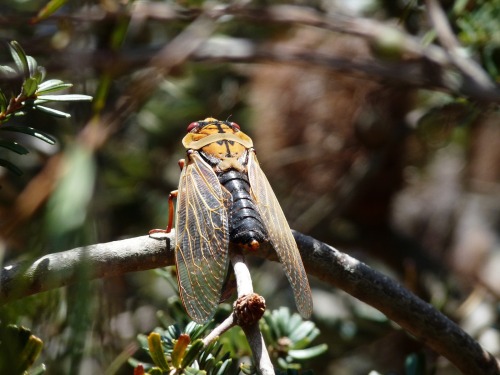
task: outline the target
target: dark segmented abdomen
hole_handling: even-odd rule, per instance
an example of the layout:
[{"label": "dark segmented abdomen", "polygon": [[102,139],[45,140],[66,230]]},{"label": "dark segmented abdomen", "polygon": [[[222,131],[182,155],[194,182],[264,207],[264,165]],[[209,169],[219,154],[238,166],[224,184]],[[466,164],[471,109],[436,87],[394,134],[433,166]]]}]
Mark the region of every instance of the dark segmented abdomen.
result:
[{"label": "dark segmented abdomen", "polygon": [[235,170],[231,170],[222,173],[218,176],[220,183],[232,194],[232,203],[229,209],[229,227],[230,241],[234,243],[245,245],[255,248],[255,240],[260,244],[267,241],[267,232],[263,224],[255,203],[250,194],[250,185],[247,177],[245,174]]}]

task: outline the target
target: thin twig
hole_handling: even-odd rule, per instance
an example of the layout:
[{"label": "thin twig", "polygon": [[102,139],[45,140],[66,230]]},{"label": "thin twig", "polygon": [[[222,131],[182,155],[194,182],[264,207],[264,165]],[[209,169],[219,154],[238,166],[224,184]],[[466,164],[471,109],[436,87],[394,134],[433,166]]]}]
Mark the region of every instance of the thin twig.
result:
[{"label": "thin twig", "polygon": [[236,325],[234,314],[235,313],[231,313],[231,315],[227,318],[220,324],[213,329],[203,340],[204,345],[206,346],[209,344],[218,337],[219,337],[225,332],[232,328]]},{"label": "thin twig", "polygon": [[[254,357],[255,365],[261,375],[274,375],[274,369],[261,332],[258,321],[250,325],[241,327],[243,330],[246,336]],[[245,258],[239,251],[230,251],[230,257],[237,283],[237,290],[238,298],[240,298],[253,293],[253,286],[250,272],[246,263]]]},{"label": "thin twig", "polygon": [[484,91],[494,90],[496,86],[485,71],[475,61],[465,54],[464,48],[460,44],[453,31],[448,21],[445,13],[439,4],[437,0],[426,0],[427,11],[430,21],[436,32],[438,39],[445,48],[444,50],[450,60],[463,74],[466,78]]},{"label": "thin twig", "polygon": [[[423,301],[388,277],[372,269],[365,264],[341,252],[330,246],[298,232],[293,232],[305,266],[309,274],[317,277],[330,285],[335,286],[379,310],[405,330],[446,358],[465,374],[490,374],[498,375],[500,371],[500,363],[457,325],[431,305]],[[80,267],[85,266],[90,271],[83,274],[89,279],[110,277],[132,272],[156,268],[174,264],[174,250],[173,246],[175,231],[167,235],[151,237],[145,236],[107,243],[93,245],[44,256],[33,262],[17,263],[4,267],[0,276],[0,302],[5,303],[26,296],[69,284],[77,280],[76,276]],[[277,257],[271,248],[263,246],[256,255],[275,261]]]},{"label": "thin twig", "polygon": [[[274,369],[261,332],[259,327],[259,323],[257,322],[249,326],[241,326],[244,332],[254,357],[255,365],[261,375],[274,375]],[[236,279],[238,299],[253,293],[253,288],[251,276],[243,255],[237,251],[230,251],[230,257]],[[236,317],[234,311],[229,317],[216,327],[203,339],[204,345],[207,345],[222,334],[236,325]]]}]

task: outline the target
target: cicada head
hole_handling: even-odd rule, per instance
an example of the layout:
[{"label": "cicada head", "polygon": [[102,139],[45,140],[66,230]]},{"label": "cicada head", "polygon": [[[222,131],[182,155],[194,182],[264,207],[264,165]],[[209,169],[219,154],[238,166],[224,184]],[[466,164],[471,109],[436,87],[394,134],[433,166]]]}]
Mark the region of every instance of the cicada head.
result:
[{"label": "cicada head", "polygon": [[248,149],[254,146],[250,137],[241,131],[240,127],[237,123],[228,121],[221,121],[210,117],[203,120],[193,122],[188,125],[187,130],[188,134],[182,140],[183,145],[188,149],[198,150],[212,143],[223,141],[229,141],[236,142]]}]

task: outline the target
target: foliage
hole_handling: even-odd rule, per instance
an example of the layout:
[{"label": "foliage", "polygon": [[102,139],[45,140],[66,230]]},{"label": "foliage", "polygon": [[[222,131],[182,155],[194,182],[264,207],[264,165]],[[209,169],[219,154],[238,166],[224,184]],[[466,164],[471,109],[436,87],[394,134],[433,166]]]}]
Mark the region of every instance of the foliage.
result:
[{"label": "foliage", "polygon": [[297,313],[291,314],[288,308],[282,307],[282,308],[265,313],[262,322],[262,330],[270,351],[270,355],[276,360],[279,367],[284,370],[293,369],[297,370],[302,368],[300,363],[314,358],[326,352],[327,348],[327,344],[321,344],[316,346],[310,347],[311,343],[321,333],[312,321],[304,321]]},{"label": "foliage", "polygon": [[[71,114],[43,105],[52,102],[90,101],[92,97],[87,95],[71,94],[52,94],[55,92],[72,87],[72,84],[56,79],[45,80],[46,74],[45,68],[38,65],[37,61],[31,56],[27,55],[19,43],[12,40],[9,44],[10,52],[15,63],[15,69],[7,65],[0,66],[0,80],[19,81],[20,86],[7,91],[0,89],[0,131],[7,132],[17,132],[26,134],[37,138],[52,145],[56,141],[51,136],[37,129],[23,125],[4,125],[14,116],[23,116],[30,110],[38,110],[55,117],[69,118]],[[30,151],[15,141],[0,139],[0,146],[21,155],[26,154]],[[19,176],[22,171],[8,160],[0,159],[0,164]]]},{"label": "foliage", "polygon": [[45,372],[45,366],[42,364],[33,369],[29,369],[34,363],[41,352],[43,347],[43,341],[39,338],[32,334],[30,330],[26,328],[14,325],[0,326],[0,372],[4,374],[20,375],[28,373],[32,375],[37,375]]},{"label": "foliage", "polygon": [[467,1],[456,1],[453,8],[453,15],[456,20],[456,24],[459,29],[458,35],[461,40],[467,47],[468,53],[478,53],[488,73],[497,81],[500,79],[500,41],[498,21],[500,14],[500,0],[482,0],[476,2],[476,6],[471,8]]},{"label": "foliage", "polygon": [[[171,325],[164,329],[158,328],[147,336],[139,334],[138,339],[142,348],[148,352],[155,365],[145,364],[135,359],[128,361],[136,368],[142,368],[149,374],[173,373],[184,374],[209,374],[220,375],[234,373],[235,370],[231,363],[238,358],[231,358],[231,353],[225,349],[225,345],[232,345],[226,339],[223,344],[217,339],[204,348],[201,337],[209,328],[213,327],[213,322],[203,325],[190,322],[183,329],[177,324]],[[266,314],[261,326],[266,335],[273,356],[278,366],[288,374],[293,374],[295,370],[299,370],[303,367],[299,363],[313,358],[324,353],[327,348],[325,344],[309,347],[312,340],[318,335],[319,331],[311,321],[303,321],[299,314],[291,314],[287,308],[282,308]],[[245,374],[255,374],[254,365],[242,363],[239,370]],[[240,351],[237,356],[251,356],[251,351],[245,354]],[[234,336],[229,336],[231,340],[238,339]],[[232,343],[233,347],[239,344]]]},{"label": "foliage", "polygon": [[[148,352],[154,364],[147,364],[137,359],[132,359],[128,362],[136,368],[140,365],[148,374],[165,373],[180,373],[190,374],[196,371],[206,371],[206,374],[233,374],[238,371],[235,365],[239,359],[252,357],[252,353],[241,330],[238,326],[230,330],[204,348],[200,339],[216,325],[218,316],[222,318],[228,314],[229,310],[225,305],[221,305],[220,311],[216,314],[216,320],[203,325],[190,321],[182,306],[178,297],[173,297],[168,300],[169,317],[159,311],[158,316],[166,328],[157,328],[147,336],[141,334],[137,336],[143,350]],[[288,374],[293,374],[295,370],[303,370],[302,364],[324,353],[327,349],[327,345],[323,344],[311,347],[311,343],[321,333],[312,321],[304,321],[297,313],[291,314],[288,308],[283,307],[266,313],[260,323],[261,329],[278,372],[283,371]],[[252,363],[243,362],[238,366],[242,374],[255,374],[255,368]],[[163,270],[158,270],[169,282],[173,282],[171,273]],[[171,320],[176,323],[170,325]],[[309,372],[300,372],[304,374]]]},{"label": "foliage", "polygon": [[[146,337],[143,335],[139,335],[139,340],[143,349],[147,350],[155,365],[148,365],[140,364],[149,374],[160,374],[164,373],[173,374],[187,374],[192,375],[205,374],[222,375],[230,373],[232,360],[229,358],[228,353],[221,355],[222,347],[216,340],[205,348],[201,339],[201,335],[209,328],[209,325],[201,325],[191,322],[182,331],[178,325],[172,325],[164,329],[157,329]],[[136,368],[139,364],[134,360],[130,361]]]}]

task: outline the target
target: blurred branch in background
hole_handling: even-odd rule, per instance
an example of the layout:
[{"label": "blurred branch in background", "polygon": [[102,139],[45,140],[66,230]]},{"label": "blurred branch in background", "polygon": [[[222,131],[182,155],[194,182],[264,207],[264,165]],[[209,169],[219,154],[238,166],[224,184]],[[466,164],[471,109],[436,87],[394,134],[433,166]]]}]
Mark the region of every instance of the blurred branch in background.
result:
[{"label": "blurred branch in background", "polygon": [[[465,374],[497,374],[500,370],[500,362],[493,356],[487,352],[458,326],[438,311],[431,305],[423,301],[388,277],[330,246],[298,232],[294,233],[304,264],[309,274],[333,286],[338,287],[364,302],[376,308],[408,332],[446,358]],[[90,271],[89,279],[112,277],[126,273],[150,269],[174,264],[174,253],[175,233],[155,238],[145,236],[107,243],[87,246],[45,256],[30,264],[15,264],[6,266],[2,269],[0,288],[1,302],[5,303],[13,299],[71,284],[75,279],[78,267],[84,262]],[[276,256],[269,247],[258,251],[257,255],[276,261]]]},{"label": "blurred branch in background", "polygon": [[[201,13],[214,19],[224,16],[231,16],[244,21],[290,25],[305,25],[364,38],[375,48],[385,49],[399,57],[398,61],[386,61],[382,58],[363,61],[356,59],[346,59],[342,56],[328,56],[297,50],[274,50],[268,45],[255,43],[250,40],[224,38],[208,40],[195,55],[195,59],[207,62],[259,62],[270,61],[299,63],[325,66],[332,69],[353,74],[364,74],[376,80],[388,80],[405,85],[442,90],[481,101],[500,102],[500,89],[489,77],[481,67],[465,56],[457,57],[459,46],[456,39],[452,46],[444,42],[444,48],[434,44],[423,45],[421,40],[411,35],[400,28],[370,19],[337,14],[325,15],[311,8],[301,6],[283,5],[276,5],[258,9],[248,6],[230,5],[208,10]],[[166,21],[185,19],[187,14],[178,12],[173,6],[163,3],[136,2],[133,15],[142,22],[147,19]],[[432,0],[428,11],[431,19],[435,20],[440,9]],[[437,31],[449,28],[447,21],[441,16],[438,21]],[[187,17],[193,17],[198,12],[194,11]],[[403,54],[408,61],[402,61]]]}]

